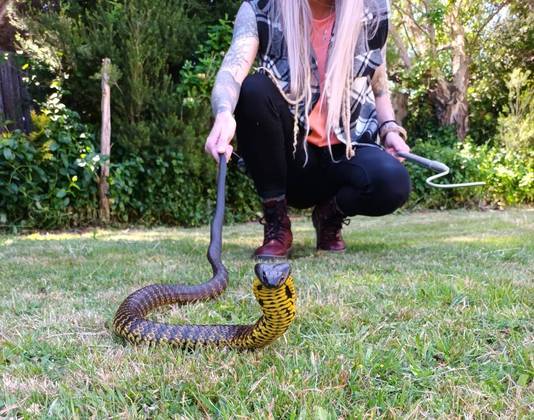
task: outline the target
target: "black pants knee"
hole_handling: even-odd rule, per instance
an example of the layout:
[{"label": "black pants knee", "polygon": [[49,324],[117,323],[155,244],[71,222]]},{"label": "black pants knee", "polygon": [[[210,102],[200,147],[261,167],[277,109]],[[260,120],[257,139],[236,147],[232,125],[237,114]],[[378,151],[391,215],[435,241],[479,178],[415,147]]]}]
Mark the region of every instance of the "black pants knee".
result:
[{"label": "black pants knee", "polygon": [[285,195],[290,206],[301,208],[308,208],[334,197],[341,211],[348,216],[358,215],[379,216],[391,213],[405,203],[410,191],[410,180],[405,167],[389,154],[378,147],[368,146],[357,147],[355,156],[349,160],[345,156],[345,145],[336,145],[331,148],[336,162],[332,161],[328,147],[322,148],[308,144],[306,154],[303,145],[303,129],[299,133],[295,155],[294,151],[293,118],[288,105],[270,79],[262,74],[247,76],[242,86],[236,113],[238,149],[245,161],[260,196],[264,199]]}]

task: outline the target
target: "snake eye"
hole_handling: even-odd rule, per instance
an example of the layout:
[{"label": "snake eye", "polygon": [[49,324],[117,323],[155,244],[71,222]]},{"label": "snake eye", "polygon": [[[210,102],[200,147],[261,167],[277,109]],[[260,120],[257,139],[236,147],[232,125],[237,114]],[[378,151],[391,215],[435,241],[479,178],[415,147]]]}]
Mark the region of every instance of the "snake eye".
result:
[{"label": "snake eye", "polygon": [[284,284],[286,280],[289,276],[291,272],[291,267],[288,263],[268,264],[264,263],[260,263],[255,265],[255,271],[257,278],[261,281],[263,285],[269,288],[275,288],[279,287]]}]

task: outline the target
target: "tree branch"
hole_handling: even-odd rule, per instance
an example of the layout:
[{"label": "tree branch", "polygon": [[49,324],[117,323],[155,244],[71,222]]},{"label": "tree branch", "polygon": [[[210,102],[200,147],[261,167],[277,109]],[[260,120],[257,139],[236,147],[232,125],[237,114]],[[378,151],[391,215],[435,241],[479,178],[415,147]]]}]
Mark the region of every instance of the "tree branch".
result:
[{"label": "tree branch", "polygon": [[3,24],[4,16],[6,15],[8,7],[11,5],[12,1],[13,0],[8,0],[4,2],[2,3],[4,4],[0,4],[0,28],[2,28]]},{"label": "tree branch", "polygon": [[490,15],[477,31],[471,41],[477,41],[480,36],[489,23],[502,11],[502,9],[509,5],[511,1],[510,0],[506,0],[501,4],[500,4],[496,10],[492,13]]},{"label": "tree branch", "polygon": [[392,26],[390,29],[390,32],[393,38],[394,42],[396,46],[399,51],[401,59],[405,67],[409,69],[412,67],[411,59],[410,58],[407,50],[406,47],[403,42],[400,35],[395,27]]}]

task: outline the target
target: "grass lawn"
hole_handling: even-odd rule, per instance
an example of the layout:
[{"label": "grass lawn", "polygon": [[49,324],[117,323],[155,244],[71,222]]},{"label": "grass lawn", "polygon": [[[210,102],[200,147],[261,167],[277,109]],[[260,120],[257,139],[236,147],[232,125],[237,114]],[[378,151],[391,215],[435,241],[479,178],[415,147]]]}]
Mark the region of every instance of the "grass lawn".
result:
[{"label": "grass lawn", "polygon": [[[184,416],[189,417],[315,418],[402,417],[529,417],[534,406],[533,358],[534,340],[534,210],[520,209],[501,212],[447,212],[399,214],[378,219],[354,218],[345,235],[349,247],[345,255],[314,255],[314,231],[308,218],[294,221],[295,249],[292,264],[298,290],[297,319],[283,338],[260,352],[241,352],[209,348],[191,353],[166,348],[135,348],[114,337],[108,327],[118,305],[133,290],[154,282],[198,283],[211,275],[204,255],[209,241],[208,229],[99,230],[82,234],[36,234],[24,236],[0,236],[0,417],[133,418]],[[225,227],[224,259],[230,273],[230,287],[220,300],[178,308],[167,308],[155,314],[154,319],[183,323],[252,323],[258,316],[259,308],[251,293],[253,266],[251,251],[260,241],[261,227],[255,223]]]}]

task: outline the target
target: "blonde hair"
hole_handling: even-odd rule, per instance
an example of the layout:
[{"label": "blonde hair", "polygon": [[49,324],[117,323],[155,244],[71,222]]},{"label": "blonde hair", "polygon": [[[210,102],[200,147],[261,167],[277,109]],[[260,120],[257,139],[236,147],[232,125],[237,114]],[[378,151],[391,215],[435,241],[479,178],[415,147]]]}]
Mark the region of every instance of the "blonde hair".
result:
[{"label": "blonde hair", "polygon": [[[366,78],[360,77],[355,80],[353,64],[357,45],[362,29],[364,16],[364,0],[335,0],[335,25],[333,47],[328,60],[323,100],[327,101],[328,107],[326,133],[329,146],[331,152],[330,136],[341,120],[345,134],[346,153],[349,158],[354,154],[352,149],[350,124],[351,112],[351,92],[355,90],[363,94],[366,84]],[[276,0],[276,6],[274,10],[274,18],[280,21],[287,46],[287,50],[290,73],[290,81],[288,102],[296,105],[295,113],[298,114],[298,104],[303,100],[305,109],[305,114],[306,139],[309,133],[309,116],[312,104],[312,92],[311,85],[312,75],[310,61],[312,54],[311,36],[312,26],[312,14],[308,0]],[[295,136],[294,152],[296,149],[296,134]]]}]

